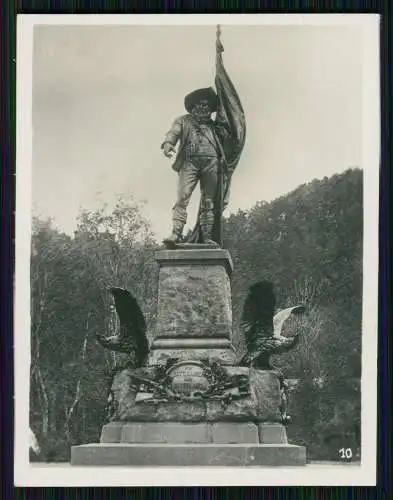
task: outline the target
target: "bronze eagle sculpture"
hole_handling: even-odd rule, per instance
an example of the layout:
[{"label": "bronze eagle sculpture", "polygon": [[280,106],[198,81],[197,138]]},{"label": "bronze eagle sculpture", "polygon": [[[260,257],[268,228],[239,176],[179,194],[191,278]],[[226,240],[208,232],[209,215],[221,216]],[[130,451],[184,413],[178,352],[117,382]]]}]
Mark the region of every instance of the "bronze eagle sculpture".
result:
[{"label": "bronze eagle sculpture", "polygon": [[108,288],[114,300],[114,306],[119,320],[119,324],[114,335],[107,336],[97,333],[96,337],[98,341],[103,347],[116,352],[121,353],[129,358],[129,362],[136,368],[143,366],[146,360],[149,350],[149,346],[146,334],[146,326],[145,319],[136,299],[127,290],[116,287]]},{"label": "bronze eagle sculpture", "polygon": [[251,366],[260,369],[272,369],[270,362],[270,356],[274,354],[280,354],[288,351],[296,346],[299,340],[299,334],[295,334],[290,337],[281,335],[283,327],[288,318],[295,314],[300,314],[305,312],[305,308],[302,304],[282,310],[275,314],[276,300],[272,283],[265,281],[261,281],[251,286],[244,304],[241,322],[241,329],[244,335],[247,351],[241,359],[239,365],[242,366]]}]

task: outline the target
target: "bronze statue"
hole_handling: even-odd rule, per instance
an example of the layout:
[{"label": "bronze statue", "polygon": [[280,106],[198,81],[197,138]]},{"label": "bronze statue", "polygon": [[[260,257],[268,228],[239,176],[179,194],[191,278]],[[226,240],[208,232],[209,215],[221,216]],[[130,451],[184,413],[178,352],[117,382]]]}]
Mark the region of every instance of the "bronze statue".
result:
[{"label": "bronze statue", "polygon": [[97,341],[104,347],[114,352],[122,354],[126,365],[137,368],[143,365],[148,354],[149,348],[148,341],[146,335],[146,323],[142,312],[136,300],[127,290],[116,287],[111,287],[110,290],[114,300],[115,308],[119,321],[114,324],[115,331],[110,331],[111,335],[107,336],[100,333],[96,334]]},{"label": "bronze statue", "polygon": [[246,347],[246,353],[241,357],[239,365],[252,367],[258,370],[274,370],[279,377],[281,402],[280,409],[282,424],[287,425],[292,420],[288,413],[289,399],[289,392],[288,385],[281,370],[274,369],[270,363],[270,356],[287,352],[295,347],[299,341],[299,333],[295,333],[290,336],[283,336],[281,333],[285,323],[292,315],[304,314],[306,308],[302,305],[292,306],[275,313],[276,301],[272,282],[262,281],[251,286],[244,304],[241,322],[241,329],[245,339]]},{"label": "bronze statue", "polygon": [[[235,89],[224,68],[222,57],[223,47],[220,40],[220,31],[218,28],[216,47],[216,75],[215,82],[217,94],[212,87],[195,90],[185,97],[184,103],[187,114],[177,118],[166,135],[161,147],[166,157],[171,158],[175,153],[175,146],[178,145],[178,151],[172,168],[178,173],[177,200],[173,208],[172,221],[172,234],[163,241],[170,248],[176,248],[176,244],[182,242],[182,232],[187,219],[187,208],[192,194],[199,181],[201,190],[201,197],[197,222],[191,235],[186,242],[191,243],[201,243],[222,246],[222,213],[228,202],[230,184],[232,175],[238,163],[244,146],[246,129],[243,108]],[[212,119],[212,113],[216,113],[215,120]]]},{"label": "bronze statue", "polygon": [[301,314],[305,312],[305,307],[302,305],[295,306],[284,309],[275,314],[275,296],[273,286],[270,282],[262,281],[251,286],[243,308],[243,313],[241,321],[241,329],[245,339],[247,351],[240,361],[240,366],[251,366],[258,369],[267,370],[272,369],[270,362],[270,356],[274,354],[280,354],[289,351],[297,345],[299,340],[299,334],[297,333],[289,337],[280,335],[285,322],[293,315]]},{"label": "bronze statue", "polygon": [[225,158],[222,143],[229,135],[225,123],[219,124],[211,119],[211,114],[217,110],[217,103],[218,97],[212,88],[196,90],[185,97],[185,105],[188,114],[176,119],[171,129],[166,135],[162,148],[165,155],[170,158],[175,151],[174,146],[179,142],[179,150],[173,168],[178,174],[177,200],[173,208],[173,226],[171,236],[164,241],[168,244],[181,242],[183,228],[187,218],[187,208],[192,194],[198,182],[200,182],[201,196],[199,224],[201,228],[201,242],[207,244],[214,244],[212,231],[214,222],[214,201],[216,196],[221,168],[225,171]]}]

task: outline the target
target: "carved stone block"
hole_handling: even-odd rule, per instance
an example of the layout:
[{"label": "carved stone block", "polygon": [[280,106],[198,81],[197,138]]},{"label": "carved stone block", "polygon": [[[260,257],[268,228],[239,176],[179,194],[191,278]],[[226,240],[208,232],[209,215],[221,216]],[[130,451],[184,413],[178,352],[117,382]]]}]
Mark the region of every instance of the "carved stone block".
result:
[{"label": "carved stone block", "polygon": [[259,422],[281,422],[280,406],[281,402],[279,378],[274,371],[266,370],[259,370],[250,368],[250,382],[252,394],[257,406],[256,415]]},{"label": "carved stone block", "polygon": [[266,444],[277,444],[281,443],[283,444],[287,443],[287,436],[285,427],[281,424],[275,423],[260,423],[259,426],[259,434],[260,442]]},{"label": "carved stone block", "polygon": [[157,314],[157,322],[148,363],[153,365],[174,357],[182,360],[191,359],[195,360],[205,358],[214,359],[228,365],[235,364],[236,356],[232,346],[232,325],[231,278],[232,264],[229,253],[223,249],[206,249],[170,250],[157,251],[156,258],[160,267],[159,274]]},{"label": "carved stone block", "polygon": [[120,442],[125,443],[206,443],[210,442],[210,430],[207,423],[181,424],[175,422],[161,423],[126,423],[123,427]]},{"label": "carved stone block", "polygon": [[212,439],[213,443],[258,443],[259,441],[258,430],[255,424],[251,423],[252,422],[238,423],[221,422],[212,424]]}]

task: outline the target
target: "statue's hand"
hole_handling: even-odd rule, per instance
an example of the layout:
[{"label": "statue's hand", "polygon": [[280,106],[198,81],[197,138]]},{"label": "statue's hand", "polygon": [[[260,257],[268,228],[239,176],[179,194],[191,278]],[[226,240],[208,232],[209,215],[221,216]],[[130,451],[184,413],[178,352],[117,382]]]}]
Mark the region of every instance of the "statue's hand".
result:
[{"label": "statue's hand", "polygon": [[164,155],[168,158],[172,158],[175,152],[175,148],[169,143],[168,142],[164,144],[163,149]]}]

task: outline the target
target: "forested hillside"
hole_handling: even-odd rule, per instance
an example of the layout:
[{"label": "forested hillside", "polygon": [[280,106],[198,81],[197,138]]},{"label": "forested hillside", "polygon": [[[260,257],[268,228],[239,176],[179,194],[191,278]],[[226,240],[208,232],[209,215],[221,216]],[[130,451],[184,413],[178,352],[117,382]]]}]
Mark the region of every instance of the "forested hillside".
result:
[{"label": "forested hillside", "polygon": [[[244,298],[250,285],[261,279],[269,279],[275,284],[278,308],[300,303],[306,304],[307,313],[292,326],[301,329],[302,339],[297,349],[273,361],[293,383],[291,410],[293,421],[287,430],[291,441],[306,445],[311,459],[338,459],[337,448],[351,447],[354,453],[360,442],[361,309],[362,305],[362,171],[349,170],[342,174],[309,183],[270,203],[259,203],[251,210],[233,214],[225,220],[225,246],[231,253],[234,263],[233,283],[234,341],[239,353],[244,348],[238,327]],[[150,332],[154,324],[157,286],[157,270],[153,253],[159,247],[137,205],[121,199],[118,204],[110,214],[105,208],[94,213],[82,212],[74,238],[60,233],[47,221],[33,219],[31,270],[31,425],[43,449],[42,458],[46,460],[68,460],[70,445],[98,440],[104,418],[108,375],[112,365],[111,355],[99,346],[94,338],[95,332],[105,330],[109,316],[108,284],[126,287],[136,296],[145,314]]]},{"label": "forested hillside", "polygon": [[360,392],[361,356],[363,209],[363,175],[361,170],[351,169],[340,175],[313,181],[270,203],[260,203],[250,211],[231,215],[226,222],[225,245],[230,251],[234,261],[233,298],[235,334],[238,348],[242,350],[242,340],[237,329],[244,299],[250,284],[261,279],[269,279],[275,284],[278,308],[301,303],[307,306],[307,313],[297,325],[302,330],[302,341],[297,349],[273,361],[281,368],[287,378],[299,381],[293,394],[291,411],[293,422],[287,431],[293,442],[306,444],[311,455],[318,459],[337,458],[337,447],[357,447],[360,439]]}]

